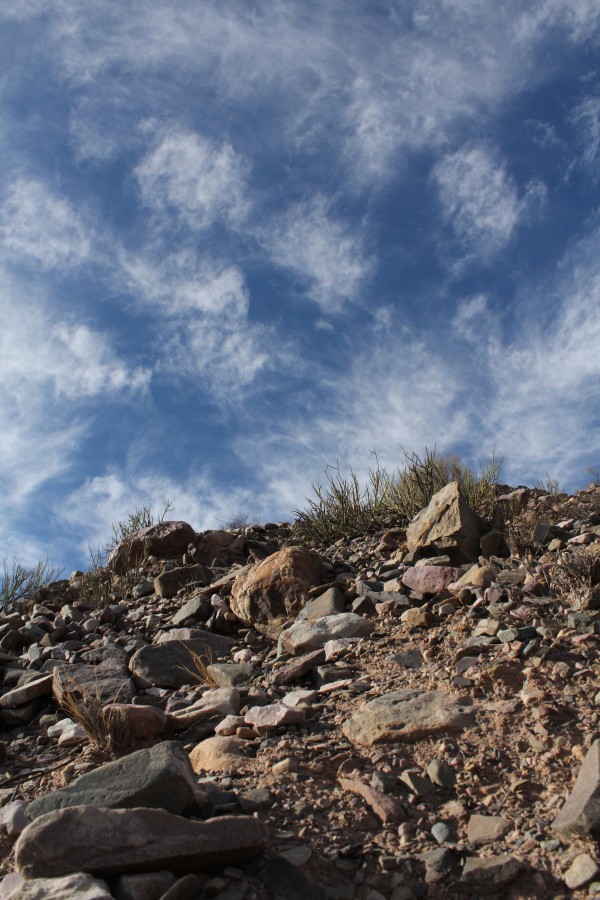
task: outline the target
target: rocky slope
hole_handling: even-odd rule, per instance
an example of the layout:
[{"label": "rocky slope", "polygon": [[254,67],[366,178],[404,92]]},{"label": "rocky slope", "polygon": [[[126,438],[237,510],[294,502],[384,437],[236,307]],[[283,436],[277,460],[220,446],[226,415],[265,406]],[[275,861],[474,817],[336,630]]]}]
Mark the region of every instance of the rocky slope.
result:
[{"label": "rocky slope", "polygon": [[600,487],[569,497],[519,490],[503,495],[493,528],[469,510],[455,485],[448,485],[405,530],[396,528],[309,550],[295,545],[285,523],[197,535],[187,523],[164,523],[139,532],[116,549],[109,573],[78,574],[42,589],[35,605],[0,615],[1,719],[0,798],[1,898],[114,898],[129,900],[301,898],[352,900],[473,897],[544,898],[600,896],[600,727],[599,643]]}]

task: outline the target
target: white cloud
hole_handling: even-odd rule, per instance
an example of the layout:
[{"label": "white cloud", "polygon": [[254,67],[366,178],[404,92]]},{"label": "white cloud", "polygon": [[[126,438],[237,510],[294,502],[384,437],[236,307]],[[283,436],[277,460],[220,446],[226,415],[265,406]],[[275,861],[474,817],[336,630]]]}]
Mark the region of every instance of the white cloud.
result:
[{"label": "white cloud", "polygon": [[291,270],[298,277],[300,290],[321,307],[325,313],[337,313],[342,311],[347,304],[356,300],[365,279],[371,271],[372,265],[365,248],[362,227],[345,223],[333,215],[325,198],[320,196],[312,200],[293,207],[263,235],[262,242],[276,264]]},{"label": "white cloud", "polygon": [[574,109],[570,117],[571,122],[575,128],[581,149],[581,163],[596,178],[600,177],[600,97],[592,96],[586,98]]},{"label": "white cloud", "polygon": [[55,313],[51,313],[28,285],[19,282],[4,271],[0,299],[0,314],[3,325],[0,335],[0,381],[3,387],[0,397],[0,480],[3,484],[5,502],[19,504],[37,488],[66,469],[86,432],[88,415],[87,402],[101,397],[125,400],[135,397],[145,390],[150,375],[145,369],[128,367],[115,353],[107,336],[85,324],[62,319]]},{"label": "white cloud", "polygon": [[515,231],[528,210],[533,199],[541,197],[540,187],[534,184],[528,186],[525,196],[520,198],[516,186],[507,169],[505,162],[491,149],[482,145],[465,145],[455,152],[444,156],[436,165],[432,175],[437,185],[445,218],[451,224],[456,235],[468,251],[484,258],[499,252],[512,238]]},{"label": "white cloud", "polygon": [[135,299],[138,309],[149,315],[160,338],[157,368],[179,379],[200,378],[204,396],[213,402],[226,405],[239,404],[257,376],[278,358],[283,348],[273,346],[269,329],[249,319],[250,298],[243,275],[237,267],[202,263],[191,250],[167,256],[160,264],[143,257],[134,257],[122,253],[118,277]]},{"label": "white cloud", "polygon": [[43,269],[71,269],[80,265],[90,255],[93,236],[81,217],[68,201],[54,193],[40,181],[20,177],[8,187],[0,212],[0,253],[11,260],[33,262]]},{"label": "white cloud", "polygon": [[201,230],[208,228],[219,218],[231,223],[239,223],[245,215],[248,207],[245,197],[246,165],[228,142],[217,144],[196,133],[174,130],[160,137],[158,144],[145,157],[134,170],[139,183],[143,202],[152,209],[160,213],[169,210],[191,227]]}]

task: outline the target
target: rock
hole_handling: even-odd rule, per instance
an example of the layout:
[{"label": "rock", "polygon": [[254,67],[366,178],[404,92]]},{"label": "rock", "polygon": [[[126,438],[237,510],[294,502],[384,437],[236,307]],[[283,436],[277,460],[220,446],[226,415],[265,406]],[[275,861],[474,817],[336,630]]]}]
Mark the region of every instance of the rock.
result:
[{"label": "rock", "polygon": [[291,707],[282,703],[276,703],[265,706],[257,706],[253,707],[246,713],[245,722],[256,727],[259,731],[275,729],[285,725],[297,724],[304,721],[306,714],[304,709]]},{"label": "rock", "polygon": [[244,536],[235,534],[225,530],[210,530],[199,535],[197,542],[198,549],[198,553],[207,564],[211,564],[215,557],[225,557],[232,553],[242,550],[245,542]]},{"label": "rock", "polygon": [[112,900],[112,894],[104,881],[83,872],[73,872],[75,873],[53,878],[37,878],[23,881],[19,887],[9,895],[10,900],[74,900]]},{"label": "rock", "polygon": [[[162,896],[159,900],[198,900],[202,895],[203,888],[207,880],[206,876],[202,875],[188,874],[177,880]],[[226,900],[221,893],[221,900]]]},{"label": "rock", "polygon": [[111,655],[97,665],[93,665],[85,663],[59,666],[54,669],[52,690],[58,704],[63,705],[66,695],[70,694],[77,698],[86,698],[104,704],[116,702],[129,703],[135,695],[135,688],[128,672],[124,655]]},{"label": "rock", "polygon": [[393,662],[405,668],[416,669],[420,668],[424,664],[424,659],[419,649],[414,649],[408,651],[395,654],[391,658]]},{"label": "rock", "polygon": [[443,760],[431,760],[426,769],[426,773],[431,782],[438,786],[447,789],[452,789],[456,783],[456,776],[452,767]]},{"label": "rock", "polygon": [[187,585],[193,583],[199,583],[203,586],[209,584],[211,575],[209,570],[204,565],[189,565],[178,567],[162,573],[154,579],[154,590],[159,597],[168,598],[174,597],[179,589],[183,588]]},{"label": "rock", "polygon": [[505,854],[486,858],[475,857],[467,859],[459,883],[469,888],[496,889],[505,886],[515,880],[523,868],[523,864],[518,860]]},{"label": "rock", "polygon": [[402,804],[397,800],[356,779],[352,779],[340,777],[339,782],[343,790],[349,791],[362,797],[373,811],[383,823],[404,821],[406,815]]},{"label": "rock", "polygon": [[307,590],[323,581],[325,569],[321,560],[317,554],[302,547],[287,547],[269,556],[236,579],[232,587],[230,604],[232,612],[243,622],[253,625],[258,630],[274,638],[278,636],[284,623],[295,618],[305,603]]},{"label": "rock", "polygon": [[453,852],[447,848],[440,847],[433,850],[420,854],[419,858],[425,865],[425,882],[428,884],[436,884],[452,871],[457,858]]},{"label": "rock", "polygon": [[205,621],[211,615],[212,609],[209,598],[201,595],[193,596],[172,616],[171,621],[173,625],[178,626],[182,624],[189,619],[195,619]]},{"label": "rock", "polygon": [[353,613],[343,613],[335,615],[331,615],[312,621],[298,621],[281,634],[282,645],[291,652],[295,654],[303,653],[323,647],[328,641],[339,638],[360,637],[368,636],[373,630],[373,624],[366,619]]},{"label": "rock", "polygon": [[222,717],[238,715],[240,708],[240,695],[236,688],[219,688],[205,692],[199,699],[189,706],[169,714],[170,726],[175,730],[180,731],[197,722],[209,719],[217,715]]},{"label": "rock", "polygon": [[458,482],[451,482],[433,496],[428,506],[414,517],[407,529],[407,542],[410,552],[434,545],[439,549],[450,550],[459,562],[475,562],[479,555],[479,544],[481,536],[489,529],[488,525],[470,509],[459,488]]},{"label": "rock", "polygon": [[402,576],[402,583],[411,590],[414,590],[426,595],[435,595],[446,589],[448,585],[460,577],[461,570],[453,567],[426,565],[410,567]]},{"label": "rock", "polygon": [[415,607],[404,611],[400,617],[401,621],[405,623],[411,630],[419,628],[428,628],[433,624],[434,618],[430,610],[425,607]]},{"label": "rock", "polygon": [[88,739],[88,736],[84,728],[79,724],[68,718],[66,718],[49,727],[47,733],[50,738],[57,738],[59,747],[68,746],[80,743]]},{"label": "rock", "polygon": [[442,690],[425,692],[414,690],[402,690],[383,695],[361,707],[343,726],[343,733],[352,742],[369,746],[377,743],[393,741],[415,741],[429,735],[445,733],[456,733],[473,724],[473,711],[469,709],[472,703],[471,699],[459,696]]},{"label": "rock", "polygon": [[589,854],[583,853],[576,856],[564,876],[565,884],[572,890],[576,890],[584,886],[594,878],[598,874],[599,868],[595,860]]},{"label": "rock", "polygon": [[166,870],[177,873],[196,872],[205,868],[243,863],[251,859],[265,847],[267,833],[259,820],[249,816],[223,816],[203,821],[189,820],[158,809],[101,809],[91,806],[79,806],[55,811],[39,817],[21,835],[15,847],[16,863],[19,872],[26,878],[54,876],[81,870],[103,876],[127,874],[137,871]]},{"label": "rock", "polygon": [[178,742],[163,742],[151,748],[142,749],[100,767],[81,776],[66,787],[33,801],[26,812],[31,820],[52,811],[76,806],[116,808],[151,807],[178,814],[192,803],[196,789],[194,775],[186,753]]},{"label": "rock", "polygon": [[440,846],[450,839],[451,831],[450,827],[444,822],[436,822],[431,828],[431,833],[433,837]]},{"label": "rock", "polygon": [[221,687],[230,687],[230,686],[247,684],[257,677],[260,673],[258,669],[248,663],[241,662],[241,663],[228,662],[209,665],[207,669],[208,674],[213,681]]},{"label": "rock", "polygon": [[400,781],[406,785],[416,796],[421,797],[427,796],[430,793],[435,789],[432,782],[416,773],[407,771],[402,773],[400,776]]},{"label": "rock", "polygon": [[572,790],[566,802],[552,823],[553,830],[563,838],[569,840],[578,837],[590,835],[596,839],[600,837],[600,740],[595,740],[584,759]]},{"label": "rock", "polygon": [[327,900],[328,894],[327,890],[310,882],[303,873],[292,864],[281,856],[277,856],[266,863],[260,873],[261,879],[270,892],[274,900]]},{"label": "rock", "polygon": [[467,827],[467,838],[471,844],[483,844],[493,842],[499,840],[507,834],[511,827],[510,823],[505,819],[500,816],[473,814],[470,818]]},{"label": "rock", "polygon": [[335,586],[328,589],[322,594],[307,603],[300,611],[297,616],[297,620],[314,620],[326,616],[333,615],[344,612],[345,608],[345,600],[339,589]]},{"label": "rock", "polygon": [[9,837],[17,837],[24,829],[29,824],[30,820],[25,813],[28,805],[25,801],[18,799],[8,804],[0,809],[0,830],[5,830]]},{"label": "rock", "polygon": [[189,524],[179,521],[166,521],[139,530],[120,543],[111,554],[108,561],[110,568],[118,575],[123,575],[130,569],[140,565],[145,556],[151,555],[161,558],[169,558],[178,557],[185,553],[190,543],[196,543],[196,534],[194,530]]},{"label": "rock", "polygon": [[451,586],[451,590],[457,591],[464,587],[469,586],[484,588],[489,587],[494,580],[496,574],[493,568],[489,566],[482,566],[475,564]]},{"label": "rock", "polygon": [[212,663],[214,657],[223,656],[229,652],[233,642],[229,639],[209,632],[203,632],[201,636],[186,641],[172,640],[159,644],[145,646],[136,651],[129,661],[129,668],[140,687],[158,686],[179,688],[183,685],[201,681],[202,674],[194,663],[194,654],[206,665]]},{"label": "rock", "polygon": [[119,878],[115,890],[115,900],[161,900],[166,891],[176,883],[176,877],[172,872],[163,871],[142,874],[124,875]]},{"label": "rock", "polygon": [[299,679],[326,660],[326,654],[323,649],[319,649],[297,658],[287,665],[282,667],[275,672],[272,678],[273,684],[278,685],[288,684]]},{"label": "rock", "polygon": [[0,697],[0,708],[13,708],[29,702],[52,693],[53,675],[45,675],[7,692]]},{"label": "rock", "polygon": [[274,798],[271,793],[267,788],[257,788],[240,794],[238,800],[240,806],[244,812],[251,813],[268,810],[274,805]]},{"label": "rock", "polygon": [[169,722],[169,716],[161,710],[155,707],[145,705],[123,704],[108,704],[103,710],[119,728],[126,746],[130,740],[142,740],[160,735],[167,729]]},{"label": "rock", "polygon": [[252,767],[252,761],[248,757],[246,751],[246,742],[233,737],[217,736],[208,738],[197,745],[189,755],[190,762],[195,773],[204,771],[213,772],[231,772],[235,773],[246,770]]}]

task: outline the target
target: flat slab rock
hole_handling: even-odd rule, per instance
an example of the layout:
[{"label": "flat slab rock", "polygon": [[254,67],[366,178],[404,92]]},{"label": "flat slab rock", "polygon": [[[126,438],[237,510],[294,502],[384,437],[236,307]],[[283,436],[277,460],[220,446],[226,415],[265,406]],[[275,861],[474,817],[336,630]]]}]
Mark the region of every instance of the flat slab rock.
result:
[{"label": "flat slab rock", "polygon": [[154,747],[139,750],[83,775],[67,786],[33,801],[27,808],[27,815],[33,819],[55,810],[78,806],[114,808],[154,807],[178,814],[193,802],[195,791],[195,777],[188,757],[180,742],[162,742]]},{"label": "flat slab rock", "polygon": [[266,829],[256,818],[249,816],[223,816],[202,821],[191,820],[157,809],[98,809],[92,806],[80,806],[55,811],[39,817],[22,833],[15,846],[16,865],[20,874],[27,878],[59,876],[82,870],[103,877],[127,873],[167,870],[177,874],[194,873],[209,868],[242,863],[250,860],[264,848],[266,843]]},{"label": "flat slab rock", "polygon": [[10,892],[6,894],[9,900],[67,900],[67,898],[77,898],[77,900],[112,900],[113,896],[107,884],[101,880],[83,872],[77,872],[72,874],[53,878],[38,878],[26,880],[16,873],[8,877],[14,878],[14,888],[10,887]]},{"label": "flat slab rock", "polygon": [[107,656],[105,660],[96,665],[85,663],[78,663],[70,665],[61,665],[55,668],[53,674],[53,692],[58,705],[62,703],[66,693],[83,694],[106,703],[117,702],[127,703],[132,700],[136,692],[135,687],[127,669],[124,656],[116,654]]},{"label": "flat slab rock", "polygon": [[281,634],[281,642],[284,647],[295,654],[303,653],[321,648],[330,640],[339,638],[362,637],[370,635],[373,630],[373,625],[369,620],[354,613],[342,613],[338,614],[325,616],[312,621],[299,620]]},{"label": "flat slab rock", "polygon": [[430,735],[445,733],[455,733],[474,724],[474,712],[471,699],[441,690],[425,692],[414,690],[404,690],[386,694],[364,705],[346,722],[342,729],[345,736],[354,743],[370,746],[377,743],[396,741],[415,741]]}]

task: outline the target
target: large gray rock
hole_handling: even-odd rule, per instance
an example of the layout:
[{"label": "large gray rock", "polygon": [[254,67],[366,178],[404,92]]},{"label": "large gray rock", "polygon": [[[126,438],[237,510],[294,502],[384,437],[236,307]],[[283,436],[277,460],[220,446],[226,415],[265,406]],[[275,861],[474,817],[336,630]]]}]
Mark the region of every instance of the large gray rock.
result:
[{"label": "large gray rock", "polygon": [[572,790],[565,804],[556,817],[552,826],[554,831],[567,840],[583,836],[591,836],[595,838],[600,838],[600,740],[595,740],[584,759]]},{"label": "large gray rock", "polygon": [[190,543],[195,544],[197,537],[193,528],[187,523],[180,521],[166,521],[139,530],[118,545],[109,557],[109,565],[115,573],[121,575],[126,573],[129,569],[140,565],[146,555],[152,555],[162,558],[176,558],[186,552]]},{"label": "large gray rock", "polygon": [[194,595],[172,616],[171,621],[174,626],[179,626],[189,619],[193,619],[205,621],[211,616],[212,609],[210,601],[207,596],[199,595]]},{"label": "large gray rock", "polygon": [[335,615],[330,615],[314,620],[299,620],[281,634],[281,640],[283,647],[296,655],[321,648],[330,640],[344,638],[368,636],[372,632],[374,627],[370,621],[354,613],[342,613]]},{"label": "large gray rock", "polygon": [[62,704],[66,695],[71,694],[77,697],[86,697],[104,704],[115,702],[127,703],[131,701],[137,692],[127,669],[125,654],[109,654],[103,661],[96,665],[84,663],[57,666],[53,673],[53,692],[58,704]]},{"label": "large gray rock", "polygon": [[164,742],[153,747],[139,750],[83,775],[67,786],[50,794],[35,800],[28,806],[27,813],[31,820],[55,810],[78,806],[117,808],[149,807],[163,809],[173,813],[180,813],[193,802],[196,784],[189,759],[181,744],[177,742]]},{"label": "large gray rock", "polygon": [[345,724],[342,730],[346,737],[354,743],[370,746],[377,743],[396,741],[416,741],[428,736],[444,733],[456,733],[473,724],[472,710],[468,710],[473,700],[440,690],[434,691],[402,690],[383,695],[361,707]]},{"label": "large gray rock", "polygon": [[13,689],[7,692],[0,697],[0,708],[13,708],[52,693],[53,675],[45,675]]},{"label": "large gray rock", "polygon": [[409,550],[414,551],[434,545],[440,550],[448,550],[456,562],[472,562],[477,560],[480,550],[480,538],[489,529],[489,525],[470,509],[459,488],[458,482],[451,482],[433,496],[428,506],[417,514],[408,526],[406,537]]},{"label": "large gray rock", "polygon": [[204,665],[210,664],[218,658],[228,654],[233,643],[230,639],[208,632],[197,631],[203,636],[187,640],[168,640],[163,643],[145,646],[136,651],[129,661],[129,668],[140,687],[158,686],[176,688],[201,680],[201,673],[196,674],[195,656],[199,657]]},{"label": "large gray rock", "polygon": [[248,816],[224,816],[203,821],[189,820],[158,809],[98,809],[92,806],[80,806],[55,811],[39,817],[22,833],[15,846],[16,864],[19,872],[26,878],[57,876],[83,870],[95,875],[105,876],[165,870],[181,873],[202,871],[207,868],[243,863],[251,859],[265,847],[267,830],[256,818]]},{"label": "large gray rock", "polygon": [[325,574],[323,563],[317,554],[303,547],[287,547],[271,555],[247,571],[239,575],[232,587],[230,604],[232,612],[242,621],[252,625],[260,631],[274,638],[278,636],[284,623],[296,617],[306,600],[306,593],[312,587],[321,583]]}]

